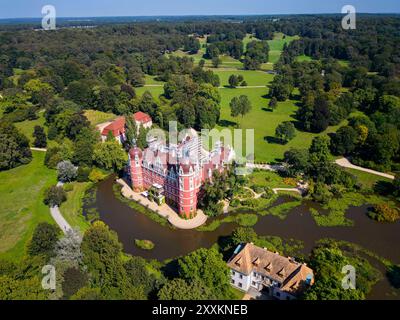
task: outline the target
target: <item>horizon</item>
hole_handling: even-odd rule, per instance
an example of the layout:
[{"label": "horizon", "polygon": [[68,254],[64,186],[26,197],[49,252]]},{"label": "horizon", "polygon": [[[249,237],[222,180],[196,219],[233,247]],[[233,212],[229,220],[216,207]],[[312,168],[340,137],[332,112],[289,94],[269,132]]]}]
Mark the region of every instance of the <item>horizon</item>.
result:
[{"label": "horizon", "polygon": [[62,0],[45,1],[41,0],[26,0],[14,0],[2,4],[2,9],[0,13],[0,20],[13,19],[34,19],[43,17],[41,10],[44,5],[53,5],[56,9],[58,18],[100,18],[123,17],[173,17],[196,16],[256,16],[289,15],[336,14],[341,14],[341,8],[345,5],[353,5],[358,13],[371,14],[400,14],[400,7],[397,0],[385,0],[378,2],[374,0],[354,0],[350,2],[343,0],[335,0],[327,3],[316,0],[282,0],[278,3],[266,0],[253,0],[245,3],[237,0],[221,0],[217,1],[209,0],[204,0],[200,3],[188,3],[183,0],[172,0],[167,2],[160,0],[154,0],[144,3],[134,0],[88,0],[82,3],[77,0],[71,0],[67,2]]}]

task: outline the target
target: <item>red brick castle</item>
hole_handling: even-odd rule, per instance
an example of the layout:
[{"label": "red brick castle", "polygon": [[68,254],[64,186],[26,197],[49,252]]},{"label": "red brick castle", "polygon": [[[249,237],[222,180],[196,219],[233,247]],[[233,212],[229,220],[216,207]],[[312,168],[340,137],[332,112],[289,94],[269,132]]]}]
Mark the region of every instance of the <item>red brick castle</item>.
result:
[{"label": "red brick castle", "polygon": [[141,192],[155,187],[165,198],[166,203],[175,209],[182,217],[189,218],[194,216],[197,210],[198,197],[202,185],[206,180],[211,179],[214,171],[222,172],[225,168],[227,163],[233,158],[233,151],[228,147],[223,147],[220,143],[216,145],[214,151],[208,152],[202,148],[201,141],[194,129],[190,131],[178,144],[167,144],[163,141],[155,140],[149,143],[149,147],[142,151],[137,147],[132,148],[129,153],[129,170],[130,178],[133,190],[137,192]]}]

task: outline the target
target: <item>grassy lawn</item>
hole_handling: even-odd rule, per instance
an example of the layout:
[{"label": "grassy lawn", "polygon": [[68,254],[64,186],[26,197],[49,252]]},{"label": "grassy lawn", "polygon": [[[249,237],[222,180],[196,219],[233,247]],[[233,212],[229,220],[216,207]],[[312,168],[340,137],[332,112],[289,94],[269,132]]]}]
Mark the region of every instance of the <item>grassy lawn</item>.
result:
[{"label": "grassy lawn", "polygon": [[108,113],[95,110],[86,110],[84,114],[92,125],[98,125],[98,124],[110,121],[116,118],[116,115],[112,113]]},{"label": "grassy lawn", "polygon": [[45,153],[33,151],[33,161],[26,165],[6,171],[0,172],[0,191],[2,203],[0,207],[0,257],[16,260],[21,259],[25,252],[25,247],[31,236],[36,225],[41,222],[45,222],[54,223],[48,208],[43,202],[43,194],[46,188],[56,183],[56,171],[49,169],[43,165]]},{"label": "grassy lawn", "polygon": [[91,183],[87,182],[81,183],[75,182],[72,183],[73,189],[67,193],[67,201],[61,205],[60,210],[63,216],[70,225],[74,227],[78,227],[81,231],[85,231],[90,225],[86,220],[82,214],[82,202],[85,191],[90,187]]},{"label": "grassy lawn", "polygon": [[271,171],[261,170],[255,170],[249,177],[249,181],[247,185],[249,187],[254,185],[257,186],[275,188],[291,188],[294,186],[288,183],[285,183],[284,179],[281,177],[276,173]]},{"label": "grassy lawn", "polygon": [[359,183],[361,183],[363,189],[372,189],[376,183],[380,181],[385,182],[391,182],[391,180],[384,177],[379,176],[375,175],[365,172],[357,170],[346,168],[344,170],[356,176]]},{"label": "grassy lawn", "polygon": [[261,86],[261,85],[265,86],[273,80],[273,75],[269,74],[262,71],[244,70],[232,71],[234,70],[221,70],[217,69],[212,71],[219,76],[221,86],[229,86],[229,78],[232,74],[237,75],[242,75],[248,86]]},{"label": "grassy lawn", "polygon": [[[288,100],[284,102],[279,102],[277,109],[273,112],[269,111],[268,106],[269,99],[264,97],[267,93],[267,88],[245,88],[243,89],[220,89],[222,99],[221,104],[221,120],[218,127],[220,129],[228,127],[233,129],[235,124],[238,123],[242,129],[254,129],[254,146],[255,160],[259,162],[273,162],[282,159],[284,152],[292,147],[301,148],[308,148],[312,140],[318,134],[296,131],[296,137],[286,145],[279,144],[274,142],[275,128],[284,121],[296,121],[293,117],[297,108],[294,100]],[[252,111],[241,119],[241,117],[235,118],[231,117],[229,103],[233,97],[243,95],[247,95],[252,103]],[[336,131],[341,125],[334,127],[329,127],[325,134]],[[243,145],[246,139],[243,133]]]},{"label": "grassy lawn", "polygon": [[34,139],[32,135],[34,131],[34,127],[38,125],[44,127],[45,132],[47,133],[47,127],[43,125],[45,124],[44,113],[42,112],[39,113],[39,118],[35,120],[30,121],[28,120],[21,122],[15,123],[15,125],[19,130],[22,133],[29,139],[31,146],[33,143]]},{"label": "grassy lawn", "polygon": [[275,33],[274,38],[273,40],[268,40],[269,48],[270,46],[269,57],[269,61],[270,63],[274,63],[278,62],[284,46],[284,44],[289,44],[290,42],[300,38],[297,36],[286,36],[281,33]]},{"label": "grassy lawn", "polygon": [[309,56],[305,55],[299,55],[301,56],[297,56],[296,59],[297,62],[308,62],[313,61],[313,58]]},{"label": "grassy lawn", "polygon": [[[157,76],[153,76],[146,74],[145,77],[145,84],[148,85],[164,85],[164,82],[163,81],[159,81],[155,79],[156,77]],[[135,88],[136,91],[139,88]]]}]

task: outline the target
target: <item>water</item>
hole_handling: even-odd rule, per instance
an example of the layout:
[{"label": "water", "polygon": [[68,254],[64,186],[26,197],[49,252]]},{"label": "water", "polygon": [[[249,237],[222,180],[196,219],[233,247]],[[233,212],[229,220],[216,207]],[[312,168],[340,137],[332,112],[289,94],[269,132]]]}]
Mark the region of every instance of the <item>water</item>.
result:
[{"label": "water", "polygon": [[[123,244],[125,252],[151,259],[163,260],[169,258],[173,258],[184,255],[201,247],[209,247],[221,237],[229,235],[238,226],[234,223],[224,223],[217,230],[210,232],[201,232],[193,230],[177,230],[162,226],[153,221],[143,214],[136,212],[125,204],[116,199],[112,189],[114,180],[112,176],[98,185],[97,198],[95,205],[100,214],[101,219],[117,232],[120,240]],[[352,207],[348,210],[347,217],[354,221],[354,225],[347,227],[321,227],[317,225],[309,212],[310,206],[316,206],[310,202],[305,201],[302,205],[292,210],[284,220],[268,215],[260,218],[254,229],[259,235],[268,235],[301,240],[304,244],[303,253],[309,253],[317,241],[324,238],[330,238],[346,241],[357,244],[397,264],[400,263],[400,222],[392,223],[377,223],[366,216],[368,206]],[[389,284],[385,277],[374,288],[370,298],[388,298]],[[153,250],[148,251],[137,248],[134,243],[134,239],[145,239],[150,240],[156,245]],[[276,204],[288,201],[286,197],[281,197]],[[381,266],[377,268],[384,274],[384,270]]]}]

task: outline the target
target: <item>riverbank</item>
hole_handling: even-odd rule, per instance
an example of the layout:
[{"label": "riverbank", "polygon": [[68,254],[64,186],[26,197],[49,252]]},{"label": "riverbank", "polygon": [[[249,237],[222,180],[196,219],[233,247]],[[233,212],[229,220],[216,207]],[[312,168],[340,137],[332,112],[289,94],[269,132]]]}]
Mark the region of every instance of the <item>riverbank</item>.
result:
[{"label": "riverbank", "polygon": [[186,220],[181,218],[171,207],[166,204],[158,205],[154,202],[144,197],[139,193],[133,191],[122,178],[115,181],[122,186],[121,193],[125,198],[139,203],[143,206],[164,218],[173,226],[179,229],[189,230],[197,228],[203,225],[207,221],[207,217],[202,210],[197,210],[197,214],[194,218]]}]

